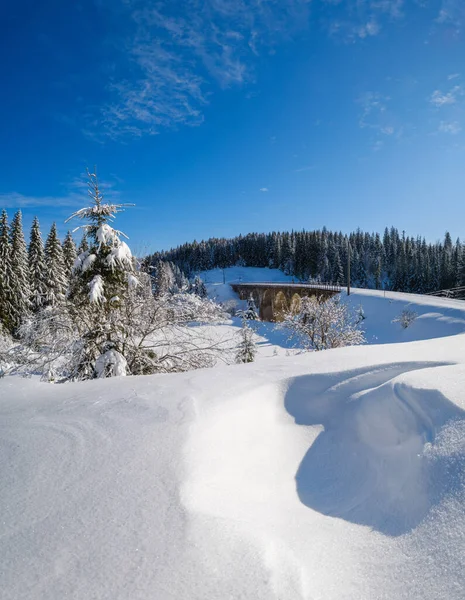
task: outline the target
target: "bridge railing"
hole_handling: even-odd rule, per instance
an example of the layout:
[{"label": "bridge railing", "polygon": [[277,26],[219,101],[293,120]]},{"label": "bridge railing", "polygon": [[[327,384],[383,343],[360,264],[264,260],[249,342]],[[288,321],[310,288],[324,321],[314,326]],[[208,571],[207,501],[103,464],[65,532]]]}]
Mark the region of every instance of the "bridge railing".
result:
[{"label": "bridge railing", "polygon": [[300,282],[275,282],[270,281],[250,282],[232,281],[228,283],[233,286],[250,287],[259,287],[263,286],[270,287],[293,287],[297,288],[314,289],[325,291],[337,292],[341,292],[342,287],[339,285],[327,282],[316,283]]}]

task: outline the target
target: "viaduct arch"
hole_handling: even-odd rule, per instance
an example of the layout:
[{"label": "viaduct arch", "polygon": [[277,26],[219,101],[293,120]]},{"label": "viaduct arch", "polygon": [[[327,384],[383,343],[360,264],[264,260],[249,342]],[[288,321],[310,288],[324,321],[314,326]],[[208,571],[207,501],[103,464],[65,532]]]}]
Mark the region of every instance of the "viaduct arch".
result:
[{"label": "viaduct arch", "polygon": [[260,319],[264,321],[282,321],[284,313],[290,310],[299,310],[302,297],[316,296],[327,299],[341,292],[341,287],[330,284],[253,283],[230,283],[231,287],[239,296],[241,300],[247,300],[251,295],[259,309]]}]

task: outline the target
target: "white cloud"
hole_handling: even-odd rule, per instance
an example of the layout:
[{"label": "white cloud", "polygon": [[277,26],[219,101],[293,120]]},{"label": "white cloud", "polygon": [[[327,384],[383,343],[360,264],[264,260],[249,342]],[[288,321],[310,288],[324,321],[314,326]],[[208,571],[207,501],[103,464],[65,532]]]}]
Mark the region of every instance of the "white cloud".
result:
[{"label": "white cloud", "polygon": [[261,187],[259,191],[262,192],[268,192],[269,190],[268,188],[264,187],[262,189]]},{"label": "white cloud", "polygon": [[430,101],[434,106],[439,107],[447,105],[456,104],[458,97],[463,96],[464,92],[462,86],[456,85],[448,92],[444,93],[440,90],[435,90],[431,96]]},{"label": "white cloud", "polygon": [[460,74],[458,73],[453,73],[455,74],[451,74],[448,76],[448,80],[452,80],[456,79],[460,77]]},{"label": "white cloud", "polygon": [[439,127],[439,132],[444,133],[446,133],[454,135],[458,134],[461,130],[462,129],[459,123],[456,121],[449,122],[445,121],[441,121]]}]

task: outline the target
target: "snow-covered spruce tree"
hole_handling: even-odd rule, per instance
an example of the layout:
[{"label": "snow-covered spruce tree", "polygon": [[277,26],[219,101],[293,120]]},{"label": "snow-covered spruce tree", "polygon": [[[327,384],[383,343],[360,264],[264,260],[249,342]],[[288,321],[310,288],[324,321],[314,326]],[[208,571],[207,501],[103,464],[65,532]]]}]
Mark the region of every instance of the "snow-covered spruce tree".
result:
[{"label": "snow-covered spruce tree", "polygon": [[169,264],[166,262],[159,260],[156,265],[153,284],[155,296],[159,298],[167,294],[171,288],[173,283],[173,276]]},{"label": "snow-covered spruce tree", "polygon": [[12,271],[11,256],[10,235],[7,212],[3,209],[0,222],[0,325],[9,333],[13,332],[14,314],[14,299],[12,287]]},{"label": "snow-covered spruce tree", "polygon": [[71,275],[77,256],[78,255],[76,245],[73,238],[71,231],[68,231],[63,243],[62,250],[63,248],[63,256],[65,268],[65,274],[68,280]]},{"label": "snow-covered spruce tree", "polygon": [[366,341],[360,323],[355,316],[351,315],[347,306],[338,296],[326,300],[312,296],[302,298],[300,311],[296,314],[292,313],[285,314],[283,325],[291,330],[293,337],[297,337],[305,349],[317,351],[333,348],[360,344]]},{"label": "snow-covered spruce tree", "polygon": [[31,306],[33,311],[36,312],[42,308],[46,303],[47,291],[46,276],[47,278],[47,269],[45,261],[45,253],[38,219],[35,216],[33,222],[31,229],[30,240],[28,251],[31,297]]},{"label": "snow-covered spruce tree", "polygon": [[69,311],[72,320],[76,325],[80,334],[80,341],[76,346],[73,372],[70,376],[75,379],[85,379],[101,376],[120,375],[125,374],[126,359],[122,353],[121,342],[121,324],[118,318],[118,311],[122,310],[127,299],[128,290],[138,282],[134,274],[134,262],[130,249],[121,238],[124,234],[114,228],[109,224],[127,204],[113,204],[103,203],[103,197],[96,173],[88,172],[88,193],[93,205],[76,211],[67,221],[77,218],[88,222],[79,228],[83,228],[89,245],[87,252],[80,253],[76,260],[69,286]]},{"label": "snow-covered spruce tree", "polygon": [[46,305],[50,306],[54,306],[63,301],[65,298],[68,282],[66,274],[66,270],[61,243],[58,236],[56,225],[57,224],[53,223],[45,244],[45,255],[47,264],[46,275]]},{"label": "snow-covered spruce tree", "polygon": [[242,326],[240,332],[240,341],[237,349],[236,358],[236,363],[250,363],[254,361],[256,354],[256,346],[254,338],[254,332],[248,323],[246,318],[243,318],[242,322]]},{"label": "snow-covered spruce tree", "polygon": [[207,290],[205,284],[198,274],[194,279],[194,280],[191,287],[191,292],[201,298],[206,298],[207,296]]},{"label": "snow-covered spruce tree", "polygon": [[243,319],[244,318],[248,320],[259,320],[259,316],[257,308],[254,300],[251,294],[247,302],[248,304],[247,309],[242,312]]},{"label": "snow-covered spruce tree", "polygon": [[12,320],[13,332],[16,332],[22,321],[27,318],[30,313],[31,305],[31,292],[29,282],[28,253],[23,231],[22,222],[22,214],[20,210],[15,215],[12,222],[10,234],[11,254],[11,274],[12,312]]},{"label": "snow-covered spruce tree", "polygon": [[77,253],[78,255],[88,251],[89,249],[89,245],[86,232],[84,231],[79,245],[77,249]]}]

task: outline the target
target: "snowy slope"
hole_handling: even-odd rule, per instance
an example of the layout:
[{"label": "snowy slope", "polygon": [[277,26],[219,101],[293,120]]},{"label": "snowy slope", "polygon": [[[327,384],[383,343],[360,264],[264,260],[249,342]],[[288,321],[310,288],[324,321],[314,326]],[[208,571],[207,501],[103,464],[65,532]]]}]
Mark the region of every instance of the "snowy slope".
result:
[{"label": "snowy slope", "polygon": [[12,378],[0,379],[0,589],[4,600],[91,600],[217,600],[229,599],[344,600],[462,600],[465,583],[463,564],[465,553],[465,334],[414,343],[353,347],[289,358],[271,357],[253,365],[226,367],[177,375],[117,379],[56,386]]},{"label": "snowy slope", "polygon": [[[451,300],[429,296],[361,289],[352,289],[349,299],[344,289],[341,296],[356,312],[362,307],[365,317],[363,324],[368,344],[393,343],[431,339],[465,333],[465,301]],[[226,302],[234,300],[238,308],[246,308],[246,301],[240,301],[229,285],[233,282],[292,282],[293,278],[276,269],[241,267],[231,267],[223,270],[219,269],[200,273],[206,284],[210,297],[220,302]],[[258,350],[257,360],[277,355],[282,356],[299,352],[298,342],[289,339],[290,332],[272,323],[254,323]],[[232,319],[214,327],[202,327],[199,331],[226,345],[237,345],[237,334],[241,324],[241,319]],[[408,329],[403,329],[401,325],[393,322],[405,308],[414,311],[418,316]]]},{"label": "snowy slope", "polygon": [[[368,343],[388,343],[423,340],[465,333],[465,301],[448,299],[422,295],[361,289],[354,289],[348,299],[344,290],[342,296],[355,310],[362,306],[365,316],[364,326]],[[408,329],[403,329],[399,323],[392,322],[404,309],[414,311],[418,316]]]}]

